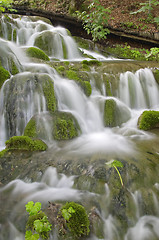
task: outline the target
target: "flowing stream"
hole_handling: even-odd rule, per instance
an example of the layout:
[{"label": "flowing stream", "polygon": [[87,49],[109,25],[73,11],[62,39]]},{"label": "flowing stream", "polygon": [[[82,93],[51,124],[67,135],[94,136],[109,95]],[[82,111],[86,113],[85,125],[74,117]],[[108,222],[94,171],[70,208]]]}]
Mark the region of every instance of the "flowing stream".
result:
[{"label": "flowing stream", "polygon": [[[159,87],[150,68],[145,67],[129,71],[122,71],[117,73],[111,72],[111,76],[118,81],[118,85],[113,92],[113,96],[108,96],[106,86],[101,80],[99,89],[95,77],[98,73],[94,66],[88,74],[92,90],[91,96],[87,96],[77,82],[61,76],[57,71],[48,64],[41,61],[37,63],[27,56],[25,50],[30,47],[35,46],[39,47],[42,40],[45,45],[42,49],[50,57],[50,62],[75,63],[90,59],[81,52],[91,55],[105,64],[128,64],[120,60],[87,50],[81,49],[70,35],[67,30],[61,27],[53,27],[49,22],[34,17],[20,16],[9,16],[10,20],[3,16],[1,22],[1,34],[0,43],[1,63],[12,75],[6,80],[0,90],[0,150],[4,149],[6,140],[13,136],[22,136],[29,120],[35,115],[40,115],[47,112],[47,106],[46,99],[41,86],[38,87],[32,79],[41,79],[44,75],[49,77],[53,82],[57,101],[58,111],[71,113],[77,121],[82,133],[74,139],[64,142],[55,141],[50,132],[51,128],[44,114],[43,124],[47,137],[43,139],[49,147],[48,151],[51,155],[56,154],[62,158],[66,157],[76,159],[98,158],[103,159],[114,157],[121,159],[134,158],[138,152],[134,139],[140,142],[156,139],[156,134],[139,130],[137,126],[138,118],[145,109],[159,110]],[[159,180],[158,162],[145,166],[145,175],[148,171],[148,166],[152,167],[152,178],[147,176],[147,180],[139,187],[131,182],[131,176],[128,171],[125,176],[127,182],[132,186],[123,193],[128,195],[125,210],[126,212],[121,214],[117,204],[121,205],[122,191],[113,209],[112,190],[108,180],[104,185],[102,195],[88,187],[79,188],[76,182],[77,176],[69,174],[58,173],[55,167],[46,167],[43,172],[37,170],[37,181],[32,181],[29,175],[23,178],[17,174],[16,179],[0,187],[0,206],[1,210],[0,225],[0,240],[24,240],[24,235],[26,218],[25,205],[29,200],[40,201],[45,208],[49,201],[70,201],[85,202],[87,208],[95,202],[100,206],[100,216],[103,222],[103,236],[99,237],[93,234],[86,239],[93,240],[155,240],[159,239]],[[122,116],[128,116],[119,126],[111,127],[105,127],[104,120],[104,107],[107,99],[113,99],[120,110]],[[20,72],[16,74],[11,73],[11,58]],[[49,239],[57,239],[55,235],[51,235]],[[120,214],[126,216],[124,220],[120,218]],[[90,165],[89,175],[91,174],[92,161]],[[103,73],[108,76],[108,71]],[[22,79],[27,78],[27,83]],[[157,158],[159,152],[155,152]],[[150,203],[144,203],[149,199]],[[41,158],[45,157],[42,152]],[[134,165],[132,163],[131,173]],[[109,70],[109,65],[105,68]],[[151,179],[151,183],[146,184]],[[144,163],[141,168],[144,168]]]}]

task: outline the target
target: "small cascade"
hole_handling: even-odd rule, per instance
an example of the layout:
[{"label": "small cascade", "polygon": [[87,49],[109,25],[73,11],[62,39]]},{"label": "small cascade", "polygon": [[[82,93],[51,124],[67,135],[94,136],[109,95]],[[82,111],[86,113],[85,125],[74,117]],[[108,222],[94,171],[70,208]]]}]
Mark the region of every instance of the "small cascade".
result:
[{"label": "small cascade", "polygon": [[31,75],[33,74],[25,72],[16,75],[11,78],[6,82],[5,83],[1,91],[0,97],[1,101],[1,113],[0,117],[1,121],[3,124],[2,129],[5,129],[5,135],[7,139],[4,140],[8,140],[11,136],[19,136],[23,134],[24,133],[24,129],[26,125],[32,116],[33,116],[37,113],[44,112],[46,111],[46,103],[42,88],[37,90],[40,92],[35,91],[37,87],[36,84],[36,75]]},{"label": "small cascade", "polygon": [[123,102],[131,108],[136,109],[151,108],[155,108],[158,106],[159,92],[159,88],[150,69],[146,68],[147,69],[142,69],[138,70],[135,74],[129,71],[121,74],[120,76],[119,97]]},{"label": "small cascade", "polygon": [[[20,17],[15,16],[10,14],[8,22],[4,16],[2,22],[1,21],[3,32],[3,38],[7,40],[11,40],[15,42],[19,46],[23,46],[27,47],[36,46],[40,48],[46,52],[51,58],[64,59],[73,59],[77,58],[81,59],[80,51],[78,49],[76,43],[65,28],[59,27],[55,27],[48,23],[41,20],[37,20],[35,16],[31,18],[26,16]],[[12,37],[10,39],[9,33]]]}]

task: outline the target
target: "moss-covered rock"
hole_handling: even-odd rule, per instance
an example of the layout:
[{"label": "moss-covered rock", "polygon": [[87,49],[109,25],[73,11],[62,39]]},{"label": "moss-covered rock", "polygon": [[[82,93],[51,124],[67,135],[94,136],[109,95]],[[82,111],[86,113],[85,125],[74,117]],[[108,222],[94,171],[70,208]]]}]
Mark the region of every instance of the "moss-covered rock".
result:
[{"label": "moss-covered rock", "polygon": [[20,150],[37,151],[45,151],[47,149],[47,145],[41,140],[37,139],[39,140],[33,140],[27,136],[15,136],[13,137],[12,137],[8,140],[6,142],[6,148],[9,149],[16,150]]},{"label": "moss-covered rock", "polygon": [[155,69],[154,71],[153,69],[153,73],[156,81],[159,85],[159,69]]},{"label": "moss-covered rock", "polygon": [[105,103],[104,116],[104,120],[105,126],[110,127],[115,127],[116,125],[116,102],[112,99],[107,99]]},{"label": "moss-covered rock", "polygon": [[[90,223],[85,208],[81,205],[74,202],[68,202],[60,210],[62,215],[65,219],[67,223],[67,228],[68,226],[69,230],[76,239],[80,239],[79,238],[88,236],[88,235],[90,231],[89,227]],[[68,218],[66,220],[66,216],[67,214]]]},{"label": "moss-covered rock", "polygon": [[24,131],[24,135],[27,136],[34,138],[38,138],[46,140],[52,140],[48,138],[51,138],[57,140],[66,140],[74,138],[78,136],[80,131],[80,128],[77,121],[73,116],[72,114],[64,112],[57,112],[57,111],[52,114],[47,113],[45,114],[36,115],[32,118],[31,119],[27,125]]},{"label": "moss-covered rock", "polygon": [[[18,127],[19,134],[17,135],[23,135],[24,128],[26,125],[26,120],[24,112],[25,111],[27,112],[30,107],[31,103],[33,108],[33,115],[39,112],[39,109],[45,109],[48,111],[53,112],[56,110],[57,104],[54,91],[54,81],[50,78],[48,74],[21,73],[13,76],[5,85],[4,94],[7,100],[6,109],[6,122],[8,123],[7,134],[9,136],[16,136],[17,134],[16,130]],[[20,93],[19,91],[17,95],[17,89],[20,89]],[[33,116],[29,116],[30,119]],[[18,121],[18,126],[16,124]]]},{"label": "moss-covered rock", "polygon": [[5,81],[6,80],[11,77],[10,76],[10,75],[8,71],[1,66],[0,67],[0,89]]},{"label": "moss-covered rock", "polygon": [[41,74],[43,75],[39,75],[39,80],[41,83],[43,90],[44,95],[46,100],[48,110],[51,112],[54,112],[55,111],[57,107],[57,103],[54,90],[54,83],[50,77],[46,74]]},{"label": "moss-covered rock", "polygon": [[72,70],[67,70],[66,73],[66,77],[72,80],[78,81],[77,82],[81,87],[86,95],[86,96],[90,96],[92,92],[92,88],[90,82],[88,81],[86,81],[81,78],[81,74],[79,72]]},{"label": "moss-covered rock", "polygon": [[28,47],[30,48],[26,49],[26,54],[30,57],[41,59],[47,61],[49,61],[50,60],[48,56],[40,49],[35,47]]},{"label": "moss-covered rock", "polygon": [[18,74],[19,72],[18,68],[14,60],[12,59],[14,58],[10,58],[9,61],[9,70],[12,75]]},{"label": "moss-covered rock", "polygon": [[156,111],[150,110],[148,111],[144,111],[141,115],[138,120],[138,125],[139,129],[144,130],[150,130],[154,128],[158,128],[159,126],[159,111]]},{"label": "moss-covered rock", "polygon": [[0,159],[2,157],[7,153],[8,149],[3,149],[5,150],[0,151]]},{"label": "moss-covered rock", "polygon": [[[55,32],[45,31],[38,35],[35,40],[34,45],[35,46],[39,48],[45,52],[48,56],[54,56],[55,58],[59,58],[58,57],[66,59],[67,57],[67,50],[63,39],[59,34]],[[59,42],[59,46],[57,49],[57,36],[58,38]],[[59,55],[60,50],[60,47],[63,52],[62,52],[60,57]]]},{"label": "moss-covered rock", "polygon": [[112,127],[119,126],[123,123],[129,120],[131,116],[131,114],[129,110],[125,105],[121,104],[117,104],[117,102],[112,98],[108,99],[106,99],[104,109],[104,123],[106,127]]}]

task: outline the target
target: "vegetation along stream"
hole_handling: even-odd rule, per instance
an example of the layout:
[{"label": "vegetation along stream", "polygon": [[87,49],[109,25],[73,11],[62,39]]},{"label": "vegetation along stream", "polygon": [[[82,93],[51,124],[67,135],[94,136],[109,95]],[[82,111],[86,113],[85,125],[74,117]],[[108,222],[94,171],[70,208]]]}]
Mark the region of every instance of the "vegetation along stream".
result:
[{"label": "vegetation along stream", "polygon": [[[91,41],[78,38],[73,38],[68,30],[59,26],[54,27],[48,19],[30,16],[1,15],[0,31],[0,168],[0,240],[21,240],[48,239],[124,240],[159,240],[159,129],[159,64],[155,62],[130,60],[115,58],[108,54],[101,54]],[[41,213],[38,204],[33,207],[32,202],[26,205],[31,218],[35,214],[39,214],[38,220],[33,219],[34,225],[27,223],[28,215],[24,206],[31,201],[41,203],[42,209]],[[27,224],[36,232],[26,231]],[[52,226],[50,231],[49,221]]]}]

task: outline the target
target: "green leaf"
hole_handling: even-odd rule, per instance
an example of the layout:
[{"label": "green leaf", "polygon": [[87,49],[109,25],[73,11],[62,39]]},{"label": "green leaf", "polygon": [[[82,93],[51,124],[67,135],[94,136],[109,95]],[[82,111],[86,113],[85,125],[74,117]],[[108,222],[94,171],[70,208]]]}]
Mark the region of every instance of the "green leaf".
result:
[{"label": "green leaf", "polygon": [[40,202],[36,202],[35,205],[33,201],[28,202],[25,206],[26,206],[26,211],[29,212],[30,215],[34,215],[38,213],[41,209],[41,203]]},{"label": "green leaf", "polygon": [[34,223],[34,227],[36,232],[40,233],[43,232],[43,223],[39,220],[35,220]]},{"label": "green leaf", "polygon": [[26,231],[25,236],[25,240],[38,240],[40,238],[39,234],[32,234],[32,232],[30,231]]},{"label": "green leaf", "polygon": [[71,216],[71,215],[68,211],[67,209],[62,209],[62,215],[67,222],[70,218]]},{"label": "green leaf", "polygon": [[71,213],[75,213],[75,210],[71,207],[69,207],[68,212]]},{"label": "green leaf", "polygon": [[104,163],[110,167],[123,167],[123,165],[120,161],[112,159],[112,160],[106,163]]}]

